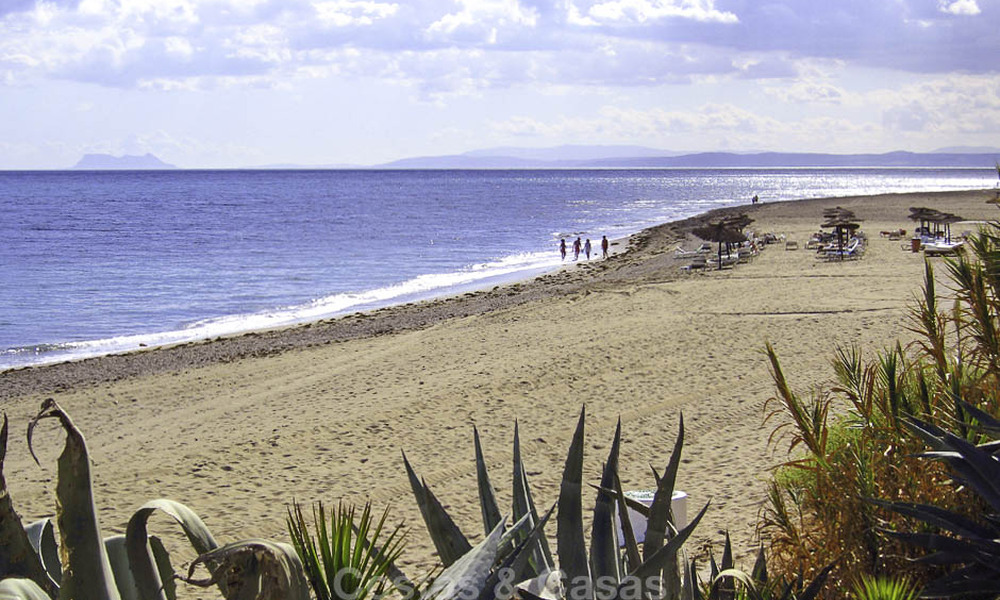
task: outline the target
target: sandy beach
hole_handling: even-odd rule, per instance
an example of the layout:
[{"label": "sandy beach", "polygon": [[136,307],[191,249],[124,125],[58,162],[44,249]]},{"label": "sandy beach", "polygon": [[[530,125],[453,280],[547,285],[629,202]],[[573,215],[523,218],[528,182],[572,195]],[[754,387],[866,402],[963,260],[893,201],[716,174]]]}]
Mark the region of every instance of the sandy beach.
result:
[{"label": "sandy beach", "polygon": [[[596,483],[619,417],[623,428],[621,475],[626,490],[651,487],[650,464],[660,471],[668,460],[682,412],[688,435],[677,487],[689,493],[691,513],[710,500],[713,505],[689,546],[694,553],[712,543],[718,555],[727,530],[747,568],[756,547],[755,526],[770,468],[784,460],[785,446],[768,446],[772,424],[763,425],[765,401],[774,393],[763,350],[766,340],[776,348],[793,386],[803,392],[830,381],[835,346],[855,344],[870,352],[912,338],[904,324],[923,277],[923,255],[902,250],[902,242],[878,236],[881,230],[915,227],[907,218],[909,206],[928,206],[973,220],[997,218],[993,190],[815,200],[739,207],[756,221],[748,229],[782,235],[799,243],[798,251],[773,243],[752,262],[721,271],[682,272],[672,250],[697,244],[688,231],[710,215],[653,228],[619,242],[619,254],[510,286],[303,326],[138,353],[0,373],[0,403],[13,428],[4,472],[16,506],[26,521],[53,514],[56,462],[64,436],[48,421],[34,436],[41,468],[28,455],[23,431],[44,398],[53,397],[68,410],[89,441],[104,534],[122,532],[130,514],[145,501],[163,496],[183,502],[200,514],[221,543],[254,536],[287,540],[284,519],[289,502],[371,501],[411,528],[401,567],[414,576],[433,563],[432,548],[406,480],[401,450],[473,538],[481,538],[472,441],[473,424],[479,429],[501,503],[510,503],[511,443],[516,419],[535,499],[546,507],[556,500],[565,455],[581,406],[587,409],[587,480]],[[822,221],[822,210],[835,205],[854,210],[870,240],[863,260],[827,264],[802,247]],[[157,530],[172,536],[178,529],[163,520]]]}]

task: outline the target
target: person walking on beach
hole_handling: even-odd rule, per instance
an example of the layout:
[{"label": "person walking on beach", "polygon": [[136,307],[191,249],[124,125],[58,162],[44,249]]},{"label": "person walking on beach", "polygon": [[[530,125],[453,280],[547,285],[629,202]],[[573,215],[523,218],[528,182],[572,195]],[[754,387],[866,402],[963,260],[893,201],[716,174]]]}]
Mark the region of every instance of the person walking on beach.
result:
[{"label": "person walking on beach", "polygon": [[588,237],[585,243],[584,247],[584,251],[587,259],[588,261],[590,259],[591,249],[591,242]]},{"label": "person walking on beach", "polygon": [[565,261],[567,251],[565,239],[563,238],[560,242],[560,247],[561,259]]},{"label": "person walking on beach", "polygon": [[606,236],[602,236],[601,246],[602,250],[602,259],[608,259],[609,242]]},{"label": "person walking on beach", "polygon": [[579,236],[575,241],[573,245],[574,257],[574,261],[578,260],[581,250],[581,241]]}]

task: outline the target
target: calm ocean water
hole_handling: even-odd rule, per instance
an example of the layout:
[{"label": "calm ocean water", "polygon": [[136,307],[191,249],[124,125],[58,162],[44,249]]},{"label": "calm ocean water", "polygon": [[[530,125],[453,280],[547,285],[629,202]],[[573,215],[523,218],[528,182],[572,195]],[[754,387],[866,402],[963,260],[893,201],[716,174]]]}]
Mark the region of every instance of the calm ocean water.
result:
[{"label": "calm ocean water", "polygon": [[0,240],[0,369],[77,358],[288,324],[488,286],[555,268],[560,262],[556,246],[560,237],[616,238],[660,222],[689,216],[716,207],[746,202],[756,193],[765,202],[825,196],[983,188],[994,185],[994,169],[773,169],[669,170],[499,171],[176,171],[154,172],[0,172]]}]

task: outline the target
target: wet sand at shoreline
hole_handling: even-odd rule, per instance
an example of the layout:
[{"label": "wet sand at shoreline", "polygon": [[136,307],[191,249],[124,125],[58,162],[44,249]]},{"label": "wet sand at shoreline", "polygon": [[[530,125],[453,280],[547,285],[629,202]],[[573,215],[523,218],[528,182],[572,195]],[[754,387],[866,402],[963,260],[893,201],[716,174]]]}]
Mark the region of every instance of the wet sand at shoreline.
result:
[{"label": "wet sand at shoreline", "polygon": [[[256,536],[288,541],[283,519],[289,502],[372,501],[378,511],[389,504],[393,520],[405,520],[411,531],[401,567],[414,576],[432,563],[432,550],[403,470],[402,450],[470,537],[481,538],[471,426],[478,426],[501,506],[510,504],[511,443],[517,418],[530,483],[539,507],[555,502],[565,456],[581,406],[587,408],[586,482],[597,483],[619,416],[622,422],[621,478],[626,489],[651,488],[650,464],[661,471],[670,456],[682,412],[688,436],[677,486],[690,495],[689,515],[711,499],[712,506],[689,545],[694,552],[712,543],[718,556],[727,530],[746,564],[755,550],[755,526],[770,468],[784,460],[786,447],[767,444],[774,424],[763,425],[765,402],[774,393],[763,349],[767,340],[776,348],[791,384],[801,392],[830,381],[836,345],[856,344],[869,353],[913,338],[905,328],[906,310],[921,286],[924,256],[900,249],[903,242],[879,237],[879,231],[915,227],[907,218],[909,206],[929,206],[970,219],[994,219],[993,190],[815,200],[730,208],[756,219],[748,229],[784,235],[800,244],[796,252],[774,243],[752,262],[721,271],[682,272],[673,248],[699,244],[686,232],[712,214],[656,227],[631,237],[626,252],[513,285],[302,326],[168,348],[0,373],[0,402],[12,425],[5,474],[16,507],[26,520],[53,514],[55,465],[64,437],[48,422],[36,432],[35,447],[42,466],[33,464],[22,433],[44,398],[54,397],[72,416],[88,440],[94,464],[96,499],[105,535],[123,531],[129,515],[145,501],[165,496],[184,503],[201,515],[221,543]],[[862,261],[821,262],[803,245],[821,222],[824,207],[848,207],[861,218],[870,243]]]}]

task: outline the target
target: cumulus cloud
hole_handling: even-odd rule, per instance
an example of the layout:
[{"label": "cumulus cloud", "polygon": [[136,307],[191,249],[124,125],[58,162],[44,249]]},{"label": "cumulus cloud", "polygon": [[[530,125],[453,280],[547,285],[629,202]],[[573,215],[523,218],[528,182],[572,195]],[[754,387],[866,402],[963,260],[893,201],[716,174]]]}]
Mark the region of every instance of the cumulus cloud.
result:
[{"label": "cumulus cloud", "polygon": [[534,28],[538,21],[538,15],[532,8],[523,6],[516,0],[457,0],[462,9],[458,12],[445,14],[428,26],[425,31],[430,38],[456,41],[467,40],[489,44],[496,44],[500,30],[510,27],[521,28]]},{"label": "cumulus cloud", "polygon": [[956,15],[973,16],[982,13],[976,1],[977,0],[957,0],[951,1],[943,0],[939,2],[939,9],[945,13]]},{"label": "cumulus cloud", "polygon": [[[975,0],[848,0],[832,3],[803,0],[779,0],[763,3],[752,0],[456,0],[446,3],[434,0],[82,0],[47,1],[5,0],[0,15],[0,83],[55,77],[126,87],[207,85],[214,78],[229,82],[243,78],[252,86],[271,76],[273,86],[290,77],[354,76],[387,77],[421,87],[427,94],[470,93],[491,87],[526,85],[650,86],[705,77],[774,78],[794,76],[796,63],[806,59],[840,60],[848,64],[916,72],[995,72],[997,66],[985,57],[1000,55],[1000,38],[992,29],[999,10],[995,2],[981,7]],[[835,102],[837,89],[796,90]]]},{"label": "cumulus cloud", "polygon": [[662,19],[673,18],[687,19],[704,22],[733,23],[738,22],[738,16],[731,12],[716,10],[713,0],[598,0],[586,9],[587,22],[595,24],[608,23],[636,23],[641,24]]},{"label": "cumulus cloud", "polygon": [[881,90],[870,94],[870,100],[883,107],[883,124],[889,131],[968,135],[986,134],[1000,135],[1000,78],[964,75],[956,75],[905,86],[896,90]]}]

